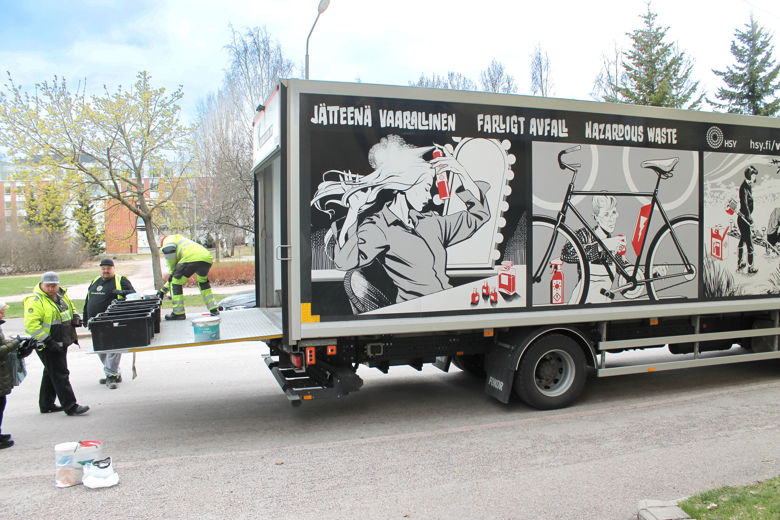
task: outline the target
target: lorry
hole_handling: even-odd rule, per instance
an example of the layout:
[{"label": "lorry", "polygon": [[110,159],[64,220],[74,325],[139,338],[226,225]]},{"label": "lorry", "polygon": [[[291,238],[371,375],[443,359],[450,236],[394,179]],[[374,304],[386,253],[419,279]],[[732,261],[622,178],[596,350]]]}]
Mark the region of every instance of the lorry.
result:
[{"label": "lorry", "polygon": [[772,118],[502,94],[285,79],[257,111],[254,127],[256,307],[240,317],[224,311],[223,320],[265,324],[263,329],[231,338],[264,340],[270,350],[264,360],[291,403],[346,395],[362,387],[357,367],[368,366],[386,373],[394,366],[407,365],[419,370],[428,363],[446,372],[452,365],[484,379],[484,392],[506,404],[515,396],[534,408],[564,408],[579,398],[589,374],[604,377],[779,358],[780,306],[780,123]]}]

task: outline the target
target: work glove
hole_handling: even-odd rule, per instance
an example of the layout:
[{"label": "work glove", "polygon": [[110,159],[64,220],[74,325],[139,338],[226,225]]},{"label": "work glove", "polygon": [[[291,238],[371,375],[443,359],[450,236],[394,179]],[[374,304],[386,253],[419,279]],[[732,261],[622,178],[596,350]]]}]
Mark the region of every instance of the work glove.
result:
[{"label": "work glove", "polygon": [[32,351],[37,345],[37,341],[30,337],[22,338],[16,337],[21,340],[18,348],[17,353],[20,358],[24,358],[30,355]]},{"label": "work glove", "polygon": [[158,290],[156,294],[157,298],[162,299],[160,300],[164,299],[166,293],[162,290]]},{"label": "work glove", "polygon": [[75,314],[71,321],[71,325],[74,327],[81,327],[83,324],[82,319],[79,314]]}]

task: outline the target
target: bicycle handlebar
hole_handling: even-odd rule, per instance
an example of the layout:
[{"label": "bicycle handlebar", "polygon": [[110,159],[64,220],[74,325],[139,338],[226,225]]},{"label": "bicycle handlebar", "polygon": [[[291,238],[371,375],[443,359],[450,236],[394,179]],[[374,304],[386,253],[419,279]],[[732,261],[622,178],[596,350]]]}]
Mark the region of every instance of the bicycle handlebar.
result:
[{"label": "bicycle handlebar", "polygon": [[563,155],[577,151],[581,150],[581,145],[575,145],[575,146],[562,150],[558,155],[558,161],[560,169],[565,170],[567,169],[573,172],[577,169],[581,167],[581,163],[565,163],[563,160]]}]

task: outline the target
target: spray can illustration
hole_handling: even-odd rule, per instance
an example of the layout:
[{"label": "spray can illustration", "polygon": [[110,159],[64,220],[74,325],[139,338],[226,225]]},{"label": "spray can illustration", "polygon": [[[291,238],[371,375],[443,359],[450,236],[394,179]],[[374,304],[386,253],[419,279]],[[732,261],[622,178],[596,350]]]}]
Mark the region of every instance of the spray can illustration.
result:
[{"label": "spray can illustration", "polygon": [[498,302],[498,292],[496,287],[493,287],[490,291],[490,303],[495,304]]},{"label": "spray can illustration", "polygon": [[480,298],[479,293],[477,288],[473,288],[473,291],[471,297],[471,304],[478,304]]},{"label": "spray can illustration", "polygon": [[563,262],[559,257],[550,261],[551,272],[550,293],[550,299],[551,303],[556,305],[564,303],[564,277],[561,269]]},{"label": "spray can illustration", "polygon": [[489,282],[485,281],[482,286],[482,296],[486,298],[489,297],[490,292],[490,288],[488,283]]},{"label": "spray can illustration", "polygon": [[[450,191],[449,184],[447,180],[447,171],[439,171],[436,175],[436,181],[439,197],[442,200],[446,200],[450,198]],[[433,158],[443,157],[443,152],[439,149],[433,150]]]}]

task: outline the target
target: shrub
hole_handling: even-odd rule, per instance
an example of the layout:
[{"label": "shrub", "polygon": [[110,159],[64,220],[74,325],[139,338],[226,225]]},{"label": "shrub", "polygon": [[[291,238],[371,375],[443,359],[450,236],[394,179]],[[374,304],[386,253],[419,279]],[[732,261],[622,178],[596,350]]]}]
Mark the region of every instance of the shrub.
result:
[{"label": "shrub", "polygon": [[87,258],[86,254],[80,250],[77,244],[63,232],[49,231],[41,231],[30,233],[18,231],[7,231],[1,234],[3,245],[0,249],[0,274],[9,274],[68,269],[79,267]]},{"label": "shrub", "polygon": [[[254,263],[244,262],[225,262],[223,263],[217,263],[213,264],[209,272],[209,279],[212,284],[218,286],[248,284],[254,283],[255,277],[255,270]],[[193,287],[197,285],[195,276],[190,278],[185,286],[189,287]]]}]

